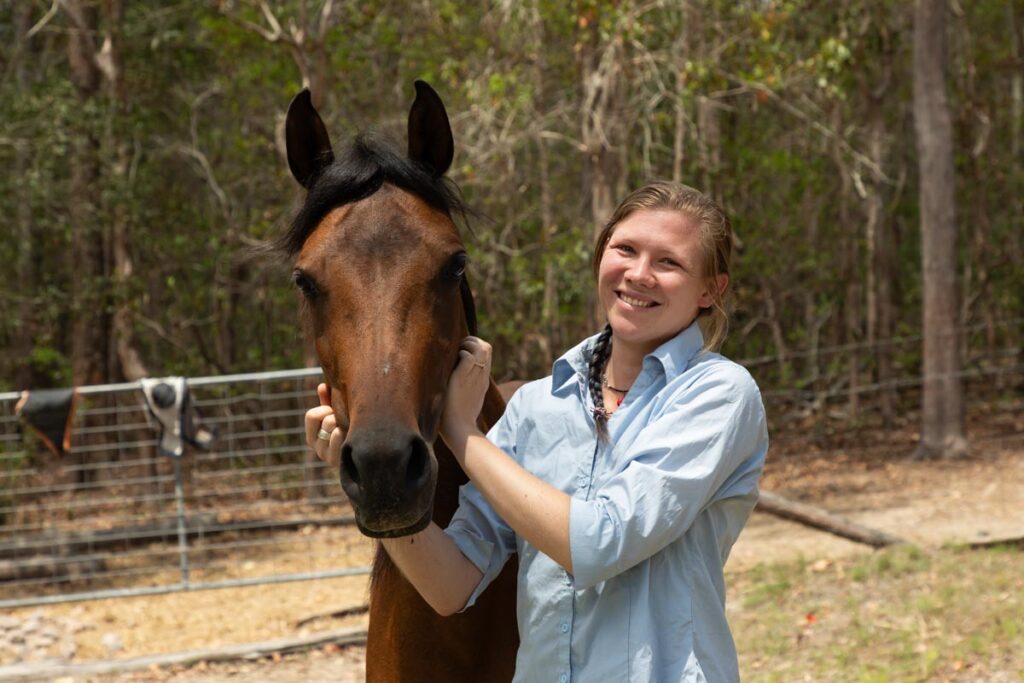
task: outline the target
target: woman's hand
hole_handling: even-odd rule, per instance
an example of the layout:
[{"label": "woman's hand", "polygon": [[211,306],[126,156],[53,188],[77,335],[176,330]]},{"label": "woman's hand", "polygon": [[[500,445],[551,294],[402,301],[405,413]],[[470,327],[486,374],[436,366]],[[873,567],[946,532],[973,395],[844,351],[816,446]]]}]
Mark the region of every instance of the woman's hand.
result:
[{"label": "woman's hand", "polygon": [[482,408],[487,389],[490,383],[490,371],[492,352],[492,346],[478,337],[468,336],[461,342],[459,354],[459,361],[450,377],[440,427],[442,437],[448,445],[458,455],[467,436],[477,430],[476,422]]},{"label": "woman's hand", "polygon": [[319,458],[333,466],[339,466],[341,459],[341,448],[343,440],[342,432],[337,426],[336,417],[330,402],[330,390],[326,384],[320,383],[316,389],[321,406],[308,410],[305,416],[305,430],[307,443],[315,452]]}]

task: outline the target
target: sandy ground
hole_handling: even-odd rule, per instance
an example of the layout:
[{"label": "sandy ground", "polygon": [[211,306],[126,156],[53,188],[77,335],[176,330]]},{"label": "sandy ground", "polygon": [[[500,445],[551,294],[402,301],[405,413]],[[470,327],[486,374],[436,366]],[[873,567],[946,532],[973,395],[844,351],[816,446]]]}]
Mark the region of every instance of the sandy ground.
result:
[{"label": "sandy ground", "polygon": [[[865,525],[925,546],[1024,536],[1024,439],[1017,435],[980,442],[969,460],[957,462],[916,462],[896,453],[908,450],[897,443],[889,454],[867,445],[823,451],[813,447],[770,464],[762,486],[796,500],[816,504]],[[140,598],[130,598],[11,611],[8,616],[67,626],[73,631],[75,662],[98,659],[122,658],[289,637],[361,624],[364,617],[320,618],[298,627],[301,619],[366,602],[366,577],[357,577]],[[200,665],[178,670],[154,669],[111,675],[58,679],[65,683],[77,681],[171,681],[192,683],[250,680],[288,682],[361,680],[364,664],[362,647],[328,645],[303,654],[241,662]],[[732,553],[727,572],[739,572],[759,564],[801,557],[812,560],[870,553],[870,548],[756,512]],[[368,565],[373,547],[353,529],[325,528],[306,532],[314,542],[346,547],[349,566]],[[783,444],[790,454],[800,450],[800,442]],[[266,558],[280,568],[290,558]]]}]

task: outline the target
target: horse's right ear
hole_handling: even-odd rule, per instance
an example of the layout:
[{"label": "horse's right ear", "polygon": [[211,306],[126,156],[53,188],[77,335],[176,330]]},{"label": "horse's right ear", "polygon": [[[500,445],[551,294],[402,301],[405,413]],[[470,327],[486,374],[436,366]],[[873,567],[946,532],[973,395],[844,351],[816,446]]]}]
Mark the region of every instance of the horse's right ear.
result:
[{"label": "horse's right ear", "polygon": [[334,157],[329,137],[325,125],[312,104],[310,91],[304,88],[291,102],[287,113],[285,131],[288,163],[293,177],[308,191],[322,170],[333,162]]},{"label": "horse's right ear", "polygon": [[436,176],[442,176],[449,168],[453,159],[454,151],[453,137],[448,117],[442,100],[433,88],[424,81],[416,80],[414,84],[416,91],[416,96],[408,117],[408,154],[409,158],[422,164]]}]

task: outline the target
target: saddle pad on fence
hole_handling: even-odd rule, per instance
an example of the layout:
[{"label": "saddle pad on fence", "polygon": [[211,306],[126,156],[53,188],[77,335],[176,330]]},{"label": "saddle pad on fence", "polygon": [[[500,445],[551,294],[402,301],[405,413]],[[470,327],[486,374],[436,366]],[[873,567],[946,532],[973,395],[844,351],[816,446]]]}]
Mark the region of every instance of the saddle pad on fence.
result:
[{"label": "saddle pad on fence", "polygon": [[197,412],[191,404],[188,387],[184,377],[169,377],[161,379],[153,379],[149,378],[141,380],[142,389],[149,412],[160,428],[160,452],[168,456],[179,457],[183,454],[185,442],[207,451],[211,447],[215,434],[209,429],[202,426]]},{"label": "saddle pad on fence", "polygon": [[25,391],[16,408],[16,414],[39,435],[45,445],[58,457],[71,448],[71,433],[76,397],[75,390],[71,389],[50,389]]}]

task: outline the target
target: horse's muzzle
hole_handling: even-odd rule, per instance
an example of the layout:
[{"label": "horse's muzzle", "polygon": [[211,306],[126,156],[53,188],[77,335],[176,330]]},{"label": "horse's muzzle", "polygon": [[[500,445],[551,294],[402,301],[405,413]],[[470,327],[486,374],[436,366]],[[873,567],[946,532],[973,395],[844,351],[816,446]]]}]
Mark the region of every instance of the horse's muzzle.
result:
[{"label": "horse's muzzle", "polygon": [[341,484],[355,511],[357,524],[364,534],[374,537],[389,537],[409,535],[425,528],[430,522],[437,474],[437,463],[430,446],[418,433],[389,427],[351,428],[342,447],[340,477]]}]

